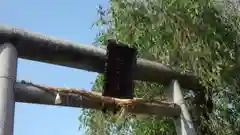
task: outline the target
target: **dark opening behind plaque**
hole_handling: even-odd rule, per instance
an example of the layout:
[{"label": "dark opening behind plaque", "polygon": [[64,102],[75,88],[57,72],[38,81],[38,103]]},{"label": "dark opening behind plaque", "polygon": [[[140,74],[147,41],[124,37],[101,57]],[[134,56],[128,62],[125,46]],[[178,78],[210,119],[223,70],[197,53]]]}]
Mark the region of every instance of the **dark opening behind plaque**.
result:
[{"label": "dark opening behind plaque", "polygon": [[120,43],[116,43],[115,41],[111,40],[109,40],[107,46],[107,58],[105,64],[104,85],[103,90],[104,88],[103,95],[104,96],[106,96],[125,99],[131,99],[133,98],[134,86],[132,75],[132,73],[133,69],[136,64],[136,58],[137,52],[135,48],[131,48],[125,45]]}]

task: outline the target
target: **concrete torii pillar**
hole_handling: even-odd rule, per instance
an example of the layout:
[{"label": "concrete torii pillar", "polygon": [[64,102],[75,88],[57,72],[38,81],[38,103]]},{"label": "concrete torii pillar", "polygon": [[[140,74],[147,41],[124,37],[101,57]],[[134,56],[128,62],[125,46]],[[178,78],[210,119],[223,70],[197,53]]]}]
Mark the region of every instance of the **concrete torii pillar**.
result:
[{"label": "concrete torii pillar", "polygon": [[169,100],[179,105],[181,109],[181,115],[179,117],[175,118],[173,118],[174,124],[176,129],[177,135],[197,135],[197,133],[193,125],[193,123],[191,117],[189,113],[182,93],[181,90],[180,86],[177,80],[172,80],[171,84],[170,84],[169,88],[165,93],[168,99]]},{"label": "concrete torii pillar", "polygon": [[14,95],[14,85],[16,81],[17,60],[17,51],[15,47],[10,43],[2,43],[4,44],[0,44],[0,135],[13,135],[14,115],[15,104]]}]

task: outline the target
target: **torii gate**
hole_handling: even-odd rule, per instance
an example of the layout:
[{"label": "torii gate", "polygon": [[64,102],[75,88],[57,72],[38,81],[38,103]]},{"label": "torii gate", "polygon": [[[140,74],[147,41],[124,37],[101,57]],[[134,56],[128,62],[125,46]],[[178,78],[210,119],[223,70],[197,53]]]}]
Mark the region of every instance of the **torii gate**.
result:
[{"label": "torii gate", "polygon": [[[183,75],[172,70],[159,63],[154,62],[142,59],[137,59],[137,65],[133,72],[133,76],[135,80],[140,80],[144,81],[157,82],[170,88],[167,92],[168,98],[173,102],[154,101],[150,103],[139,98],[131,99],[123,99],[111,98],[102,96],[97,93],[71,89],[70,90],[47,87],[25,82],[16,82],[17,59],[20,58],[44,62],[81,69],[94,72],[103,73],[104,69],[104,63],[106,52],[105,50],[91,46],[79,45],[74,43],[35,33],[15,28],[0,25],[0,107],[0,135],[13,135],[14,112],[15,102],[20,102],[41,104],[56,105],[87,108],[99,109],[101,108],[98,103],[103,102],[111,108],[117,103],[126,109],[131,113],[142,113],[152,115],[168,116],[173,117],[178,135],[196,135],[196,132],[189,114],[186,107],[180,87],[187,89],[197,90],[201,90],[202,87],[194,76],[187,75]],[[55,102],[56,96],[60,96],[61,100],[58,104]],[[150,109],[146,109],[147,106]]]}]

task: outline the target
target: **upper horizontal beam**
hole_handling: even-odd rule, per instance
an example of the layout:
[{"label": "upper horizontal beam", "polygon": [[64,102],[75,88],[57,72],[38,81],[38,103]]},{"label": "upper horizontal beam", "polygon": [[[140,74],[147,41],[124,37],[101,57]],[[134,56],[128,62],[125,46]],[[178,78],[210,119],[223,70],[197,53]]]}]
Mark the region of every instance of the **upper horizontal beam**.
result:
[{"label": "upper horizontal beam", "polygon": [[[45,36],[38,33],[35,33],[21,29],[0,25],[0,43],[6,42],[10,42],[14,44],[18,51],[18,56],[21,58],[37,61],[45,62],[53,64],[71,67],[85,70],[94,72],[103,73],[104,69],[104,62],[105,58],[106,50],[92,46],[86,45],[80,45],[69,41],[57,39],[49,36]],[[147,60],[141,59],[137,59],[137,68],[133,71],[134,79],[137,80],[156,82],[166,85],[170,84],[171,80],[178,80],[182,88],[197,90],[201,89],[201,86],[198,81],[194,76],[188,75],[182,75],[159,63]]]}]

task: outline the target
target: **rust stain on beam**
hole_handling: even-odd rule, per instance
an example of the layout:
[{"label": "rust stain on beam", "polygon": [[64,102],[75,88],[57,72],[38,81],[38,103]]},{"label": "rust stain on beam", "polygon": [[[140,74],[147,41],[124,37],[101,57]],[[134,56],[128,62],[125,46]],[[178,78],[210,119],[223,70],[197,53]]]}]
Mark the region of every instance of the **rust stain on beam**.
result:
[{"label": "rust stain on beam", "polygon": [[168,116],[172,117],[179,116],[181,112],[180,107],[173,103],[162,101],[154,100],[156,101],[148,101],[140,98],[128,99],[123,99],[108,97],[101,96],[100,93],[89,92],[84,90],[60,88],[51,87],[33,84],[34,83],[18,82],[15,85],[15,102],[32,103],[37,104],[56,105],[55,102],[56,94],[60,95],[62,101],[61,104],[56,104],[59,106],[79,107],[84,108],[101,110],[104,104],[108,109],[112,110],[116,108],[126,107],[128,112],[135,114],[144,114],[162,116]]}]

